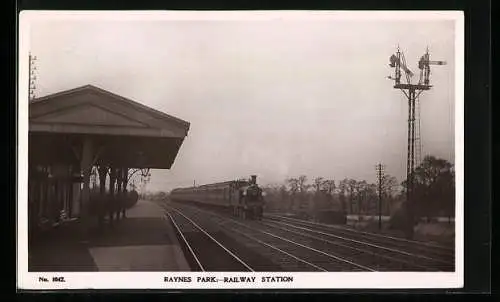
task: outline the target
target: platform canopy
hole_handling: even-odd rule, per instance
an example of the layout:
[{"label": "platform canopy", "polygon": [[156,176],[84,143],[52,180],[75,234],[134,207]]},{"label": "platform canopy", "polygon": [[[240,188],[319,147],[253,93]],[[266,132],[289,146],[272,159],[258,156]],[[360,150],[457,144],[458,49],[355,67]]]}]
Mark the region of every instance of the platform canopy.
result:
[{"label": "platform canopy", "polygon": [[190,124],[185,121],[148,107],[126,98],[91,85],[80,87],[32,100],[29,104],[29,156],[30,164],[68,164],[79,163],[85,148],[91,148],[92,163],[118,167],[135,168],[147,168],[170,169],[189,130]]}]

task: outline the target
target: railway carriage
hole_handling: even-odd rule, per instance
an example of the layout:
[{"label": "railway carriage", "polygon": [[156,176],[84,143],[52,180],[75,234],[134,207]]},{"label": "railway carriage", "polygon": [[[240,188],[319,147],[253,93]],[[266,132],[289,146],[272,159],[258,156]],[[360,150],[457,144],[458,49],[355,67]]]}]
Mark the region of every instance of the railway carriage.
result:
[{"label": "railway carriage", "polygon": [[208,206],[216,208],[220,208],[231,211],[233,215],[245,219],[261,219],[263,214],[264,199],[262,190],[257,184],[255,175],[252,175],[250,180],[240,180],[217,183],[185,188],[178,188],[171,191],[170,195],[170,199],[175,202],[193,202],[197,204]]}]

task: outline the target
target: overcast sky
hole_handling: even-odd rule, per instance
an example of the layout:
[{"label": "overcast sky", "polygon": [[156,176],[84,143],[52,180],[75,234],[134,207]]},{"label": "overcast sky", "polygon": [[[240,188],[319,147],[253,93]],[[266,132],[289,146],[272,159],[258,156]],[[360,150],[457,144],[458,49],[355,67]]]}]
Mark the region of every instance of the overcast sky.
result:
[{"label": "overcast sky", "polygon": [[428,46],[433,60],[446,60],[449,65],[433,67],[431,77],[432,89],[421,95],[421,132],[423,152],[454,161],[454,80],[455,72],[454,21],[404,21],[288,20],[231,21],[157,21],[93,20],[37,21],[32,23],[30,49],[37,58],[37,97],[89,84],[105,89],[190,122],[191,128],[171,170],[154,170],[148,190],[169,190],[174,187],[221,181],[257,174],[260,184],[281,183],[285,178],[305,174],[311,179],[318,176],[339,180],[347,177],[372,181],[376,178],[375,166],[379,161],[386,165],[386,171],[401,180],[405,177],[407,142],[407,102],[402,92],[392,88],[393,83],[386,77],[393,72],[388,65],[390,56],[399,44],[404,52],[410,69],[417,73],[417,62]]}]

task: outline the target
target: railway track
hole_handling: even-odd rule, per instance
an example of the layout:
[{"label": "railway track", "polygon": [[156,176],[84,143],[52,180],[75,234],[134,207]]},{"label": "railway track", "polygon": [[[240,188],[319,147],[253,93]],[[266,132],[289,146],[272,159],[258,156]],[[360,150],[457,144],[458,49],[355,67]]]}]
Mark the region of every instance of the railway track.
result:
[{"label": "railway track", "polygon": [[441,263],[437,260],[420,255],[389,248],[364,241],[360,241],[346,237],[336,235],[307,228],[295,226],[290,224],[265,222],[262,224],[278,229],[285,237],[285,233],[290,233],[290,236],[306,238],[313,244],[318,244],[322,243],[329,246],[327,247],[338,252],[338,253],[357,260],[358,262],[375,267],[379,271],[440,271],[444,270]]},{"label": "railway track", "polygon": [[376,271],[375,268],[359,264],[348,258],[339,256],[333,250],[325,251],[324,247],[314,247],[307,243],[291,239],[288,233],[286,237],[266,229],[262,225],[258,226],[256,222],[249,222],[243,223],[237,220],[210,212],[186,206],[181,206],[184,210],[197,219],[205,219],[209,215],[212,222],[220,226],[230,233],[239,238],[243,238],[247,241],[246,246],[257,251],[265,257],[276,263],[285,271]]},{"label": "railway track", "polygon": [[[338,227],[293,219],[267,219],[261,222],[255,221],[245,221],[245,223],[227,216],[204,210],[192,206],[178,205],[184,208],[188,208],[190,213],[199,212],[198,217],[212,216],[212,221],[222,226],[227,232],[231,232],[238,237],[253,241],[253,248],[256,249],[266,257],[275,261],[286,270],[299,271],[303,270],[336,271],[454,271],[454,263],[448,259],[440,258],[413,250],[404,244],[407,240],[399,240],[389,237],[390,241],[395,241],[399,244],[398,248],[379,241],[387,236],[376,234],[374,242],[370,233],[358,231],[365,237],[359,238],[352,234],[347,230],[340,234],[331,231]],[[266,246],[268,249],[256,248],[257,245]],[[427,245],[428,250],[435,247],[431,245]],[[296,263],[303,263],[302,267]]]},{"label": "railway track", "polygon": [[206,230],[190,218],[180,211],[173,208],[167,209],[166,215],[172,224],[183,247],[186,257],[195,271],[255,271],[248,264]]},{"label": "railway track", "polygon": [[268,214],[266,217],[266,222],[278,225],[298,231],[315,234],[324,238],[337,239],[343,240],[352,245],[364,245],[369,249],[377,249],[383,251],[387,256],[392,255],[397,259],[405,261],[414,259],[413,263],[419,264],[432,270],[447,271],[453,271],[455,258],[454,249],[429,243],[415,241],[357,230],[335,225],[330,225],[312,222],[286,217]]},{"label": "railway track", "polygon": [[[213,219],[216,217],[210,217],[211,223],[216,224],[223,228],[227,232],[237,239],[241,244],[247,248],[258,251],[259,254],[269,259],[279,267],[277,271],[328,271],[326,269],[316,265],[302,258],[296,256],[284,250],[278,246],[271,244],[267,240],[260,238],[253,233],[233,225],[228,220],[218,219]],[[206,213],[196,211],[192,209],[188,209],[190,215],[196,219],[206,219]]]},{"label": "railway track", "polygon": [[365,270],[378,271],[439,271],[446,270],[439,261],[416,254],[414,254],[377,245],[327,233],[296,226],[290,224],[282,225],[278,223],[260,222],[252,222],[252,228],[255,229],[262,227],[272,228],[272,230],[266,231],[266,234],[271,232],[274,236],[283,238],[298,243],[325,254],[331,255],[346,262],[356,263],[355,267],[341,270],[358,271],[360,267]]}]

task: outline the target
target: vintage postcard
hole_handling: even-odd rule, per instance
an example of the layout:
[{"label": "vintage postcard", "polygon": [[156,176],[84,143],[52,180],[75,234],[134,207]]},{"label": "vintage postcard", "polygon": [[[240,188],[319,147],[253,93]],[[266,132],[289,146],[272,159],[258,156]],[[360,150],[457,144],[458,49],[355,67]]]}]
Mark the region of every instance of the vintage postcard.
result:
[{"label": "vintage postcard", "polygon": [[220,11],[24,11],[20,13],[19,41],[17,253],[18,289],[379,289],[462,288],[464,274],[463,165],[464,13],[449,11]]}]

